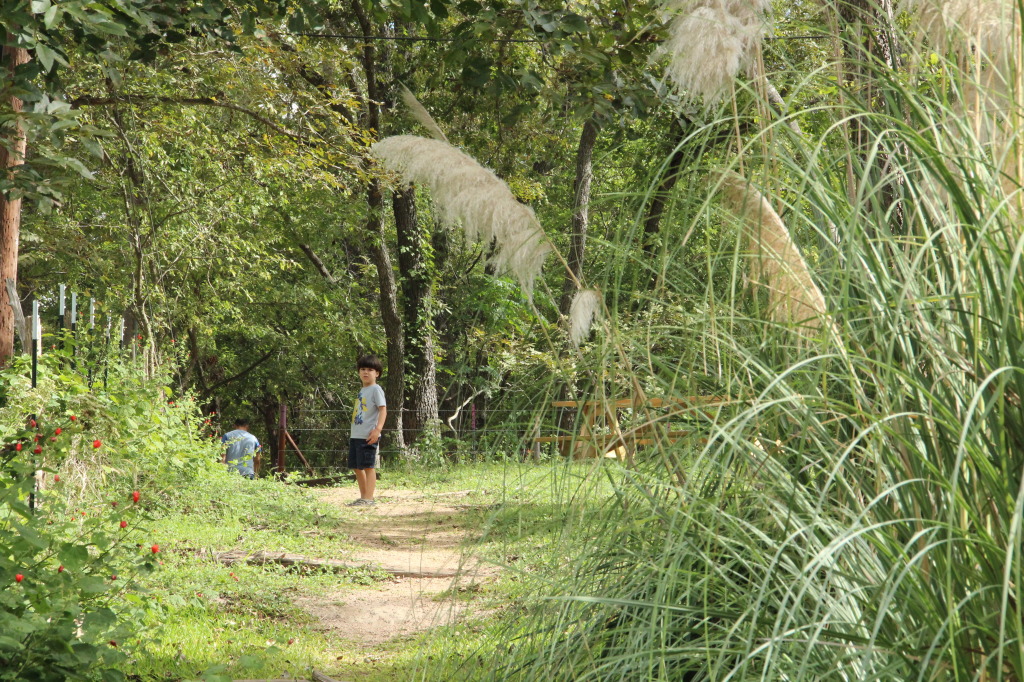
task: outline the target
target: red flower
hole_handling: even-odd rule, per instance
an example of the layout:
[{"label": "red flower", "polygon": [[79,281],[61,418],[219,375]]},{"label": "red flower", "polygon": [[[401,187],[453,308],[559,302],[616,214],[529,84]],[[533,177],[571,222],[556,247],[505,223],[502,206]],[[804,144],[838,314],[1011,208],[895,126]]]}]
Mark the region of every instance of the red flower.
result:
[{"label": "red flower", "polygon": [[59,427],[55,429],[55,435],[59,435],[62,433],[62,429]]},{"label": "red flower", "polygon": [[112,581],[116,581],[118,578],[119,577],[115,574],[114,574],[110,576],[110,578]]},{"label": "red flower", "polygon": [[23,444],[20,442],[18,442],[15,446],[15,450],[20,452],[23,448]]},{"label": "red flower", "polygon": [[59,565],[57,571],[59,572],[57,573],[61,573],[65,570],[63,565]]},{"label": "red flower", "polygon": [[140,494],[137,490],[132,492],[132,500],[135,504],[136,503],[140,500]]},{"label": "red flower", "polygon": [[70,418],[71,421],[73,422],[77,420],[77,418],[75,415],[71,415]]},{"label": "red flower", "polygon": [[112,501],[111,503],[112,507],[116,508],[117,507],[119,503],[116,501]]},{"label": "red flower", "polygon": [[142,340],[143,336],[144,335],[140,334],[138,336],[138,340]]},{"label": "red flower", "polygon": [[59,483],[60,479],[59,475],[54,474],[54,481]]},{"label": "red flower", "polygon": [[111,640],[107,643],[109,643],[109,645],[116,648],[118,645],[116,641],[115,640]]},{"label": "red flower", "polygon": [[50,438],[50,442],[55,442],[57,441],[57,437],[55,436],[54,436]]},{"label": "red flower", "polygon": [[35,428],[37,427],[37,423],[36,420],[32,419],[31,419],[29,423],[30,424],[30,428]]},{"label": "red flower", "polygon": [[37,433],[34,437],[33,442],[38,442],[41,438],[42,437],[38,434]]},{"label": "red flower", "polygon": [[125,520],[121,520],[120,522],[120,526],[122,529],[126,528],[128,524],[127,523]]},{"label": "red flower", "polygon": [[41,454],[42,450],[42,446],[38,446],[33,449],[33,453],[39,455],[37,454]]},{"label": "red flower", "polygon": [[159,553],[160,550],[158,545],[154,544],[151,548],[152,553],[155,554]]},{"label": "red flower", "polygon": [[20,573],[15,575],[15,579],[16,583],[20,583],[22,582],[24,578],[23,574],[20,574]]},{"label": "red flower", "polygon": [[99,441],[98,439],[93,441],[92,445],[94,449],[96,449],[100,448],[102,444],[100,440]]},{"label": "red flower", "polygon": [[171,338],[173,339],[170,339],[170,343],[174,344],[175,343],[175,339]]}]

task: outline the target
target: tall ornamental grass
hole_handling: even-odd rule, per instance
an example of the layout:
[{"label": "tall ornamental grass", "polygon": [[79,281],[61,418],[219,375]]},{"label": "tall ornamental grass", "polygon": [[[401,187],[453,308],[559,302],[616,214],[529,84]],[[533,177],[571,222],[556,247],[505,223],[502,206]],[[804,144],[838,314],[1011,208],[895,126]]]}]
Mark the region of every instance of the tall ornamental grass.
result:
[{"label": "tall ornamental grass", "polygon": [[[626,481],[603,514],[590,515],[590,542],[558,548],[570,558],[563,573],[533,580],[532,609],[496,633],[484,677],[517,680],[1024,680],[1024,538],[1024,232],[1021,211],[1020,90],[1000,94],[1012,106],[994,111],[969,101],[990,79],[975,47],[935,61],[925,43],[901,72],[866,54],[834,101],[804,95],[828,73],[780,72],[771,76],[789,84],[793,101],[815,101],[814,110],[795,113],[799,127],[769,111],[755,82],[682,144],[696,145],[753,111],[762,126],[735,141],[731,155],[719,147],[688,155],[694,162],[684,169],[688,196],[680,197],[658,261],[638,253],[639,221],[618,231],[604,247],[609,267],[590,278],[608,296],[609,316],[578,361],[600,379],[590,395],[717,395],[711,406],[688,411],[694,437],[639,449]],[[822,294],[832,330],[810,340],[800,321],[775,314],[769,285],[749,273],[761,255],[747,252],[749,220],[721,202],[723,170],[739,170],[786,224]],[[462,666],[450,675],[480,678],[482,668]],[[636,418],[659,424],[665,413],[639,410]],[[907,35],[902,43],[912,50],[920,35]]]}]

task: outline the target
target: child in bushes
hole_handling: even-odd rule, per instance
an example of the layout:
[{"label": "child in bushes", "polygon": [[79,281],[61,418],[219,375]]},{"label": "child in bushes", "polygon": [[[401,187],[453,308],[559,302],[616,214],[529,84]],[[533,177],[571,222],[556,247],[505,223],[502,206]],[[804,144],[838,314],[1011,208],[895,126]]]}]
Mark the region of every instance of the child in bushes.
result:
[{"label": "child in bushes", "polygon": [[381,387],[376,383],[383,371],[382,362],[374,355],[362,355],[357,362],[357,369],[362,386],[356,399],[353,411],[350,432],[348,466],[354,469],[359,488],[360,497],[348,506],[370,506],[375,504],[376,469],[378,464],[379,439],[387,416],[387,411],[385,395]]},{"label": "child in bushes", "polygon": [[250,423],[247,419],[241,418],[234,421],[234,430],[223,435],[222,442],[226,447],[224,458],[224,463],[228,465],[229,469],[234,470],[245,477],[251,479],[255,478],[254,461],[254,455],[260,448],[260,444],[257,438],[249,432]]}]

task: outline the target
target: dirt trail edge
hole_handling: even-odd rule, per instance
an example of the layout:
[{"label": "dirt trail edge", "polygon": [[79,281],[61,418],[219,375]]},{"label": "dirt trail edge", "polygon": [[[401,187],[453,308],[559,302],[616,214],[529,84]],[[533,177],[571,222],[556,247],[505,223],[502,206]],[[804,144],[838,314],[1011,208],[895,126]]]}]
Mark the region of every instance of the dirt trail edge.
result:
[{"label": "dirt trail edge", "polygon": [[[360,589],[348,589],[316,598],[305,598],[296,602],[324,627],[368,647],[434,627],[453,623],[465,615],[469,603],[459,595],[475,590],[498,574],[496,567],[466,560],[460,547],[469,530],[462,526],[465,516],[461,493],[424,494],[416,491],[392,490],[382,494],[376,507],[353,508],[353,520],[347,530],[354,543],[361,546],[344,562],[382,567],[392,573],[414,574],[418,577],[401,577]],[[352,501],[354,490],[337,488],[316,491],[323,502],[340,506]]]}]

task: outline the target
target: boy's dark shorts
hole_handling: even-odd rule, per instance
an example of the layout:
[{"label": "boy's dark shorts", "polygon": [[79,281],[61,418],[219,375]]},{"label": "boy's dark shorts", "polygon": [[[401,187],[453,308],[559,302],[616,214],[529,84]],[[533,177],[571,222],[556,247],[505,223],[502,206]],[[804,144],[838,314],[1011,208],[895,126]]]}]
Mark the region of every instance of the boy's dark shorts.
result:
[{"label": "boy's dark shorts", "polygon": [[358,439],[352,438],[349,442],[349,451],[348,466],[353,469],[358,469],[377,468],[378,444],[368,444],[365,439]]}]

